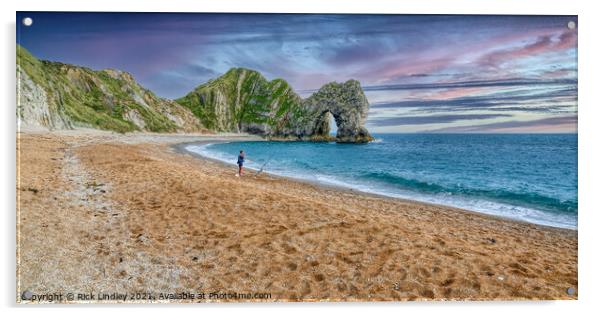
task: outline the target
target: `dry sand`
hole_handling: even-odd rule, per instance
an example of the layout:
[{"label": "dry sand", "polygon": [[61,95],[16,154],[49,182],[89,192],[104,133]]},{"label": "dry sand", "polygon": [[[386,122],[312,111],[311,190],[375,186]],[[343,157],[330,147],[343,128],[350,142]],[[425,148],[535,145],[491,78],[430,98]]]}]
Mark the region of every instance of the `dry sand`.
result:
[{"label": "dry sand", "polygon": [[78,131],[57,133],[20,133],[18,144],[18,297],[26,290],[34,294],[75,292],[164,293],[270,293],[269,301],[294,301],[450,300],[577,299],[577,294],[566,294],[569,287],[577,289],[577,232],[502,219],[447,207],[381,197],[306,183],[269,175],[234,177],[237,168],[179,152],[173,144],[193,141],[223,139],[251,139],[247,137],[183,135],[125,135]]}]

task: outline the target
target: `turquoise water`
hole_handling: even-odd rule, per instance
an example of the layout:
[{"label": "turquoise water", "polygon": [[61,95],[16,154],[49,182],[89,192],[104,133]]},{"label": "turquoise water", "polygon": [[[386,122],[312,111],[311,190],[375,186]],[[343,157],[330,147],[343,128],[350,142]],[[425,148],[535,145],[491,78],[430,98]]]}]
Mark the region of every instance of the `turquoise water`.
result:
[{"label": "turquoise water", "polygon": [[458,207],[479,212],[507,217],[545,225],[577,229],[577,135],[570,134],[376,134],[377,141],[367,144],[351,144],[296,142],[244,142],[201,145],[188,145],[187,150],[235,165],[239,149],[245,150],[247,157],[246,167],[258,169],[267,161],[265,172],[346,187],[362,191]]}]

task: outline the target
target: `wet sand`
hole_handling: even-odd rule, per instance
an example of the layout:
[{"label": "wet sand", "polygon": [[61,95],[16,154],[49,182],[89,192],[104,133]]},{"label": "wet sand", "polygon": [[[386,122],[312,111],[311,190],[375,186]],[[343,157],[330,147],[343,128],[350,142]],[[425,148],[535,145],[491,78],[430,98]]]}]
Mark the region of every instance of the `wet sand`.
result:
[{"label": "wet sand", "polygon": [[[250,172],[242,178],[234,177],[237,168],[182,152],[175,144],[188,142],[255,139],[229,135],[122,135],[109,133],[73,131],[46,133],[23,133],[19,134],[18,149],[18,295],[26,290],[35,293],[73,292],[166,293],[270,293],[269,298],[224,299],[220,301],[300,301],[474,300],[577,299],[577,294],[577,232],[514,221],[452,208],[383,197],[296,181],[263,173],[255,179]],[[567,293],[569,286],[576,290],[574,296]]]}]

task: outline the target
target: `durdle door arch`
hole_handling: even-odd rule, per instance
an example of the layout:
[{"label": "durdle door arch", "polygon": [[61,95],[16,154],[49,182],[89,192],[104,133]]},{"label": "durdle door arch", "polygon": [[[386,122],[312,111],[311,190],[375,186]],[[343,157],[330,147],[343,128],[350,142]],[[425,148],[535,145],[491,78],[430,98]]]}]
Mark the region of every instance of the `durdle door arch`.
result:
[{"label": "durdle door arch", "polygon": [[330,125],[329,114],[333,116],[337,127],[336,141],[343,143],[365,143],[373,140],[373,138],[364,126],[368,114],[369,104],[358,81],[354,80],[350,80],[341,84],[335,82],[327,84],[307,99],[306,103],[309,108],[313,108],[315,113],[317,113],[312,135],[319,137],[329,137]]}]

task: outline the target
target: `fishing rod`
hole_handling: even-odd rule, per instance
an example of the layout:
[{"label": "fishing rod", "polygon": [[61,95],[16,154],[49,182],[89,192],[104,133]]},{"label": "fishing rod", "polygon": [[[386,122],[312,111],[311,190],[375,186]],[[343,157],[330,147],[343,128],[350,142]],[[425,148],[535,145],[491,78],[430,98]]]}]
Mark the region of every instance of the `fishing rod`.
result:
[{"label": "fishing rod", "polygon": [[264,163],[259,170],[255,173],[254,177],[258,177],[256,176],[258,175],[263,171],[265,167],[271,160],[275,155],[276,154],[272,154]]}]

